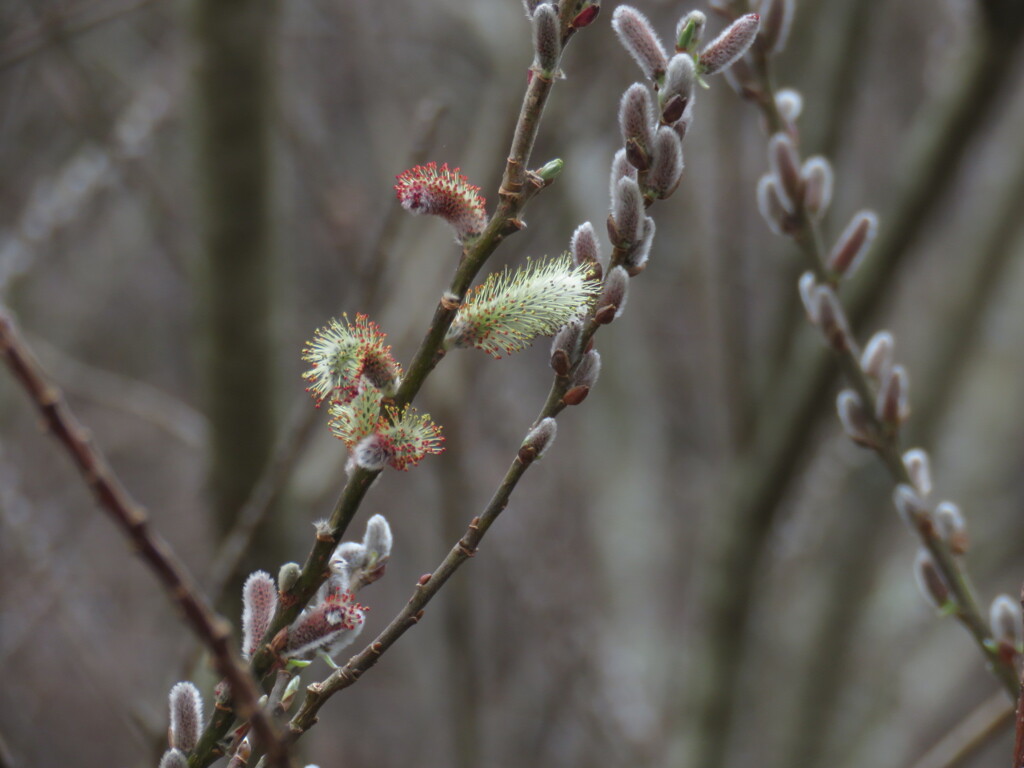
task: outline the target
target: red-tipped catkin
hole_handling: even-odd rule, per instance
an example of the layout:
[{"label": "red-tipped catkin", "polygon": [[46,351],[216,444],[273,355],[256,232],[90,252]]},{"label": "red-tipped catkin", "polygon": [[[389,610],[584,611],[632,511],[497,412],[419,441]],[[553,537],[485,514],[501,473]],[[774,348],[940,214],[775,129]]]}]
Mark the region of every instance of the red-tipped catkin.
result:
[{"label": "red-tipped catkin", "polygon": [[676,189],[681,179],[684,165],[683,160],[682,142],[674,130],[667,126],[661,126],[658,130],[654,140],[653,157],[646,181],[646,187],[655,197],[663,199],[669,197]]},{"label": "red-tipped catkin", "polygon": [[871,338],[865,348],[860,360],[860,366],[864,373],[879,382],[885,379],[894,363],[894,336],[888,331],[883,330],[875,333]]},{"label": "red-tipped catkin", "polygon": [[242,657],[248,659],[255,653],[269,625],[277,606],[278,591],[274,581],[269,574],[263,571],[256,571],[248,577],[243,587],[242,644]]},{"label": "red-tipped catkin", "polygon": [[647,87],[639,83],[634,83],[624,93],[620,102],[619,113],[619,125],[627,157],[633,165],[639,169],[644,170],[649,166],[650,158],[653,153],[655,120],[650,92]]},{"label": "red-tipped catkin", "polygon": [[759,14],[746,14],[735,21],[701,51],[698,61],[701,74],[709,75],[718,73],[726,69],[744,55],[756,38],[759,26]]},{"label": "red-tipped catkin", "polygon": [[355,601],[351,593],[334,591],[320,604],[305,611],[288,631],[288,641],[285,652],[288,657],[299,658],[310,656],[319,649],[329,651],[344,640],[351,642],[362,629],[366,608]]},{"label": "red-tipped catkin", "polygon": [[859,211],[853,218],[832,249],[827,259],[828,268],[837,275],[848,276],[853,275],[873,241],[877,233],[878,223],[877,215],[871,211]]},{"label": "red-tipped catkin", "polygon": [[667,54],[646,17],[634,8],[627,5],[620,5],[613,14],[612,25],[621,43],[632,56],[648,78],[656,81],[665,73],[667,66]]},{"label": "red-tipped catkin", "polygon": [[201,735],[203,724],[203,707],[201,695],[195,685],[191,682],[183,681],[172,686],[169,697],[170,715],[169,740],[171,747],[187,753],[195,747]]},{"label": "red-tipped catkin", "polygon": [[834,178],[831,166],[824,157],[816,156],[805,161],[801,169],[801,175],[803,183],[803,209],[814,218],[821,218],[827,210],[832,198]]},{"label": "red-tipped catkin", "polygon": [[795,4],[794,0],[763,0],[760,9],[761,23],[760,27],[761,43],[766,51],[773,54],[778,54],[785,48],[792,22]]},{"label": "red-tipped catkin", "polygon": [[535,54],[534,65],[544,77],[550,77],[557,68],[561,49],[561,38],[560,23],[558,12],[554,6],[545,3],[535,9],[532,17],[533,27],[533,37]]},{"label": "red-tipped catkin", "polygon": [[949,588],[929,552],[924,549],[920,549],[915,560],[914,569],[916,581],[923,596],[937,609],[942,609],[949,603],[951,596]]},{"label": "red-tipped catkin", "polygon": [[902,460],[915,488],[923,499],[930,495],[932,488],[932,483],[929,458],[927,452],[919,448],[906,451],[902,456]]},{"label": "red-tipped catkin", "polygon": [[769,144],[769,164],[773,174],[776,178],[785,207],[790,211],[796,211],[798,204],[803,200],[803,187],[804,183],[801,173],[801,166],[799,154],[791,137],[783,132],[778,132],[771,137]]},{"label": "red-tipped catkin", "polygon": [[405,209],[417,214],[437,215],[446,220],[455,230],[460,241],[480,234],[486,225],[487,217],[483,199],[479,193],[479,187],[473,185],[459,172],[459,168],[449,169],[446,163],[439,168],[432,162],[424,166],[417,166],[400,174],[395,189],[397,198]]}]

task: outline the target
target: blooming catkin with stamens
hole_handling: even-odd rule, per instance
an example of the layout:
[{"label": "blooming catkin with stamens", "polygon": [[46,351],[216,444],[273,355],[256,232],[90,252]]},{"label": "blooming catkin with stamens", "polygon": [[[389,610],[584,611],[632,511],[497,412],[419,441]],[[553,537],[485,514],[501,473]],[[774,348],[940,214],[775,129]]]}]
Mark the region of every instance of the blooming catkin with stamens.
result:
[{"label": "blooming catkin with stamens", "polygon": [[309,656],[320,649],[330,653],[355,639],[361,630],[364,622],[366,607],[355,601],[353,595],[346,591],[334,590],[319,604],[306,610],[289,629],[285,655],[291,658],[300,658]]},{"label": "blooming catkin with stamens", "polygon": [[483,231],[487,222],[484,198],[479,195],[479,187],[473,185],[459,172],[459,168],[449,169],[447,163],[438,168],[433,161],[426,165],[414,167],[397,176],[398,182],[394,188],[398,199],[406,210],[418,214],[437,215],[446,220],[455,230],[459,241],[478,235]]},{"label": "blooming catkin with stamens", "polygon": [[242,644],[242,658],[249,659],[253,655],[267,630],[277,605],[277,588],[271,576],[263,571],[256,571],[248,577],[243,587]]},{"label": "blooming catkin with stamens", "polygon": [[349,403],[332,405],[330,427],[332,432],[352,449],[356,465],[369,470],[380,470],[386,465],[399,470],[405,470],[417,464],[428,455],[442,453],[443,441],[440,427],[433,423],[427,414],[420,415],[410,405],[400,411],[390,406],[384,407],[384,414],[380,416],[381,394],[368,387]]},{"label": "blooming catkin with stamens", "polygon": [[170,746],[187,753],[194,748],[200,737],[203,725],[203,707],[200,693],[193,683],[186,681],[174,684],[169,695],[170,717],[169,738]]},{"label": "blooming catkin with stamens", "polygon": [[591,267],[587,264],[573,265],[569,254],[556,258],[536,262],[512,273],[508,270],[490,275],[484,283],[468,293],[447,334],[445,343],[447,347],[476,347],[497,358],[525,349],[536,337],[554,335],[565,324],[584,313],[598,290],[598,283],[590,277]]},{"label": "blooming catkin with stamens", "polygon": [[366,315],[358,314],[352,324],[345,315],[342,322],[333,319],[325,326],[316,331],[312,340],[307,342],[301,358],[313,366],[302,377],[310,383],[307,389],[316,400],[318,405],[326,399],[344,402],[355,396],[363,379],[389,395],[398,387],[402,370],[391,354],[391,347],[383,342],[386,336]]},{"label": "blooming catkin with stamens", "polygon": [[707,75],[718,73],[726,69],[744,55],[756,38],[759,26],[759,14],[746,14],[735,21],[702,50],[698,59],[700,73]]},{"label": "blooming catkin with stamens", "polygon": [[665,73],[668,59],[664,49],[647,18],[633,7],[626,5],[620,5],[613,14],[612,25],[621,43],[632,56],[648,78],[656,80]]}]

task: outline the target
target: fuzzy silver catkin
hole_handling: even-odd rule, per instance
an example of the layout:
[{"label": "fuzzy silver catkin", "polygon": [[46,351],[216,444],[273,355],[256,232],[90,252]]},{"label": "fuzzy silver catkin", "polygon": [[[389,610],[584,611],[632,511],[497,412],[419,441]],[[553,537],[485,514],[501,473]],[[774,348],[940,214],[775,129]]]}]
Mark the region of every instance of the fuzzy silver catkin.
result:
[{"label": "fuzzy silver catkin", "polygon": [[271,576],[262,570],[251,573],[243,586],[242,645],[243,658],[248,659],[255,653],[269,625],[277,606],[277,587]]},{"label": "fuzzy silver catkin", "polygon": [[878,223],[877,215],[871,211],[864,210],[857,213],[837,240],[826,260],[829,269],[836,274],[848,277],[854,273],[877,235]]},{"label": "fuzzy silver catkin", "polygon": [[684,53],[674,55],[668,65],[663,86],[658,93],[659,102],[662,112],[662,118],[667,124],[671,124],[680,119],[693,102],[696,79],[696,72],[692,57]]},{"label": "fuzzy silver catkin", "polygon": [[787,42],[793,19],[795,4],[794,0],[762,0],[760,8],[761,23],[760,27],[761,43],[767,51],[774,55],[783,51]]},{"label": "fuzzy silver catkin", "polygon": [[816,156],[805,161],[801,169],[801,175],[803,183],[803,209],[814,218],[821,218],[829,207],[832,197],[834,182],[834,177],[831,166],[824,157]]},{"label": "fuzzy silver catkin", "polygon": [[375,514],[368,521],[362,544],[369,557],[371,564],[381,561],[390,557],[393,544],[393,535],[389,524],[383,515]]},{"label": "fuzzy silver catkin", "polygon": [[280,593],[285,593],[289,592],[298,580],[301,573],[301,567],[296,562],[289,562],[282,565],[279,570],[277,579],[278,589]]},{"label": "fuzzy silver catkin", "polygon": [[682,142],[674,130],[667,126],[660,126],[654,139],[653,160],[646,179],[646,186],[659,198],[663,199],[668,197],[674,192],[680,181],[684,169]]},{"label": "fuzzy silver catkin", "polygon": [[561,328],[554,337],[551,345],[550,364],[557,375],[562,376],[567,374],[571,366],[571,362],[575,355],[583,325],[582,319],[574,319]]},{"label": "fuzzy silver catkin", "polygon": [[807,316],[810,322],[814,325],[818,325],[820,321],[820,314],[816,296],[817,282],[815,275],[810,271],[805,271],[798,280],[798,291]]},{"label": "fuzzy silver catkin", "polygon": [[832,288],[826,285],[820,285],[815,288],[813,299],[816,305],[816,311],[818,322],[828,344],[836,350],[852,350],[854,346],[853,336],[841,303]]},{"label": "fuzzy silver catkin", "polygon": [[575,387],[582,386],[592,388],[598,379],[601,369],[601,357],[599,353],[596,349],[590,349],[583,357],[573,374],[571,385]]},{"label": "fuzzy silver catkin", "polygon": [[920,526],[930,520],[931,516],[928,507],[915,488],[906,484],[899,484],[893,491],[893,502],[901,519],[913,531],[919,530]]},{"label": "fuzzy silver catkin", "polygon": [[890,331],[883,330],[875,333],[871,338],[865,348],[860,360],[860,366],[866,375],[879,382],[885,379],[894,363],[894,338]]},{"label": "fuzzy silver catkin", "polygon": [[184,753],[178,749],[172,748],[164,753],[159,763],[159,768],[187,768],[188,764],[187,759]]},{"label": "fuzzy silver catkin", "polygon": [[715,74],[726,69],[743,56],[753,43],[758,33],[759,19],[758,14],[747,14],[737,19],[701,51],[698,61],[701,73],[707,75]]},{"label": "fuzzy silver catkin", "polygon": [[534,64],[544,74],[548,76],[556,70],[561,50],[561,41],[560,22],[557,9],[551,5],[545,4],[535,8],[532,19],[535,55]]},{"label": "fuzzy silver catkin", "polygon": [[766,174],[760,178],[757,187],[757,203],[759,211],[770,230],[777,235],[785,235],[786,220],[793,213],[785,208],[784,199],[779,190],[778,182],[774,174]]},{"label": "fuzzy silver catkin", "polygon": [[619,318],[626,304],[628,292],[629,275],[624,267],[616,266],[609,272],[605,278],[602,292],[596,306],[600,308],[608,306],[615,307],[614,317]]},{"label": "fuzzy silver catkin", "polygon": [[837,413],[844,430],[849,437],[855,442],[862,445],[868,445],[872,444],[871,435],[871,422],[860,398],[854,390],[844,388],[837,397]]},{"label": "fuzzy silver catkin", "polygon": [[621,43],[631,55],[649,79],[657,80],[665,73],[667,66],[667,54],[647,18],[632,6],[620,5],[613,14],[612,26]]},{"label": "fuzzy silver catkin", "polygon": [[777,92],[775,98],[776,106],[780,114],[785,121],[791,125],[795,124],[802,113],[803,105],[803,98],[801,93],[795,89],[789,88],[784,88]]},{"label": "fuzzy silver catkin", "polygon": [[610,198],[614,200],[619,181],[624,178],[630,178],[635,180],[637,176],[636,168],[630,163],[625,149],[618,149],[613,158],[610,168]]},{"label": "fuzzy silver catkin", "polygon": [[948,586],[929,552],[922,548],[918,552],[914,565],[915,579],[922,594],[936,609],[942,609],[950,600],[951,595]]},{"label": "fuzzy silver catkin", "polygon": [[1024,638],[1024,620],[1020,603],[1007,595],[1001,594],[994,599],[991,605],[989,614],[991,631],[994,638],[998,643],[1007,645],[1014,649],[1020,649]]},{"label": "fuzzy silver catkin", "polygon": [[553,443],[557,434],[557,424],[554,418],[546,417],[530,430],[523,442],[522,447],[530,450],[532,454],[532,459],[540,459],[543,455]]},{"label": "fuzzy silver catkin", "polygon": [[[633,83],[624,93],[620,101],[619,114],[619,125],[624,145],[627,147],[627,155],[637,168],[646,169],[654,149],[655,119],[652,101],[649,89],[641,83]],[[632,152],[628,149],[632,146],[636,149]]]},{"label": "fuzzy silver catkin", "polygon": [[641,234],[640,230],[644,215],[644,207],[643,198],[636,180],[627,177],[621,179],[615,189],[615,195],[612,202],[612,211],[617,239],[615,245],[627,249],[637,242]]},{"label": "fuzzy silver catkin", "polygon": [[644,269],[648,260],[656,231],[655,220],[649,216],[644,216],[641,235],[639,241],[622,257],[622,264],[630,276],[634,276]]},{"label": "fuzzy silver catkin", "polygon": [[902,461],[914,486],[923,499],[930,495],[932,488],[932,483],[929,457],[926,451],[920,448],[916,448],[907,451],[903,454]]},{"label": "fuzzy silver catkin", "polygon": [[909,417],[910,411],[908,387],[908,375],[905,368],[896,364],[882,382],[876,398],[876,417],[884,424],[896,427],[902,424]]},{"label": "fuzzy silver catkin", "polygon": [[169,696],[170,719],[169,736],[170,746],[187,753],[194,749],[200,737],[203,723],[203,705],[201,696],[196,686],[192,682],[184,681],[176,684],[172,687]]},{"label": "fuzzy silver catkin", "polygon": [[939,536],[949,547],[951,552],[956,555],[962,555],[966,553],[969,547],[969,538],[964,517],[959,507],[951,501],[943,501],[936,506],[934,514],[934,521],[936,530]]},{"label": "fuzzy silver catkin", "polygon": [[570,251],[572,255],[573,264],[578,266],[587,263],[600,264],[601,260],[600,246],[593,225],[588,221],[578,226],[572,236],[570,244]]},{"label": "fuzzy silver catkin", "polygon": [[803,198],[803,179],[801,175],[801,164],[799,154],[791,137],[783,132],[776,132],[769,141],[769,164],[772,172],[777,180],[779,192],[785,207],[789,212],[794,212]]}]

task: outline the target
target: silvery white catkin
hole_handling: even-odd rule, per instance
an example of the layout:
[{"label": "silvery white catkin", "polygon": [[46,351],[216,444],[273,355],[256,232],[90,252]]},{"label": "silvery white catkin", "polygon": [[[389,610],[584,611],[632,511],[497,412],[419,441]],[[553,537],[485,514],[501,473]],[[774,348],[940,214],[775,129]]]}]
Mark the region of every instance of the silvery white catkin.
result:
[{"label": "silvery white catkin", "polygon": [[787,210],[795,211],[803,195],[803,180],[801,174],[801,164],[799,154],[791,137],[783,132],[776,132],[769,141],[769,166],[779,185],[779,191]]},{"label": "silvery white catkin", "polygon": [[593,225],[588,221],[578,226],[571,239],[570,248],[574,264],[579,265],[586,263],[600,263],[600,246]]},{"label": "silvery white catkin", "polygon": [[617,266],[608,273],[605,279],[602,293],[597,303],[598,308],[609,306],[615,306],[614,318],[618,318],[625,307],[628,293],[629,276],[625,268]]},{"label": "silvery white catkin", "polygon": [[187,752],[191,751],[199,741],[203,725],[203,706],[201,696],[196,686],[192,682],[184,681],[176,684],[172,687],[169,696],[170,718],[169,738],[171,747]]},{"label": "silvery white catkin", "polygon": [[837,240],[826,260],[829,269],[836,274],[848,277],[855,272],[877,235],[878,223],[877,215],[871,211],[864,210],[855,214],[846,228]]},{"label": "silvery white catkin", "polygon": [[557,11],[553,5],[545,4],[535,8],[532,19],[533,23],[535,58],[535,66],[546,75],[550,75],[557,67],[561,49],[561,41],[560,22]]},{"label": "silvery white catkin", "polygon": [[943,608],[950,601],[950,592],[946,583],[929,552],[923,548],[919,550],[915,560],[914,569],[917,584],[923,596],[937,609]]},{"label": "silvery white catkin", "polygon": [[758,33],[759,25],[759,18],[757,14],[747,14],[738,18],[701,51],[698,61],[702,74],[711,75],[727,69],[741,58],[753,43]]},{"label": "silvery white catkin", "polygon": [[871,443],[871,428],[870,421],[859,396],[853,389],[843,389],[837,397],[837,412],[842,426],[849,437],[856,442],[863,445]]},{"label": "silvery white catkin", "polygon": [[1017,649],[1021,647],[1024,631],[1021,604],[1006,594],[1001,594],[994,599],[990,608],[990,626],[993,637],[998,643],[1008,645],[1012,648]]},{"label": "silvery white catkin", "polygon": [[902,461],[917,491],[923,498],[927,498],[931,493],[932,485],[929,456],[923,449],[917,448],[906,451],[903,455]]},{"label": "silvery white catkin", "polygon": [[613,14],[612,25],[621,43],[631,55],[649,79],[656,80],[664,74],[667,66],[667,54],[646,17],[634,8],[627,5],[620,5]]},{"label": "silvery white catkin", "polygon": [[644,84],[634,83],[624,92],[620,101],[619,114],[619,125],[624,145],[629,146],[632,141],[648,159],[654,152],[655,121],[653,105],[649,89]]},{"label": "silvery white catkin", "polygon": [[803,106],[803,98],[799,91],[791,88],[786,88],[778,91],[775,98],[776,106],[784,120],[790,124],[794,124],[802,112]]},{"label": "silvery white catkin", "polygon": [[827,210],[831,202],[834,182],[831,166],[824,157],[818,156],[807,159],[803,165],[801,171],[804,187],[803,200],[803,207],[810,215],[816,218],[821,218]]},{"label": "silvery white catkin", "polygon": [[953,554],[962,555],[967,552],[969,545],[969,540],[965,520],[962,513],[957,505],[950,501],[943,501],[936,506],[934,514],[935,527],[939,536],[949,547]]},{"label": "silvery white catkin", "polygon": [[818,325],[820,321],[820,315],[816,296],[817,282],[814,273],[810,271],[806,271],[800,277],[798,283],[799,294],[809,320],[813,325]]},{"label": "silvery white catkin", "polygon": [[930,519],[930,515],[928,507],[916,490],[912,486],[905,484],[900,484],[893,490],[893,502],[901,518],[911,530],[917,531],[919,526]]},{"label": "silvery white catkin", "polygon": [[784,235],[785,221],[792,212],[787,210],[778,186],[777,178],[772,174],[766,174],[760,178],[757,187],[757,203],[759,211],[771,231],[777,235]]},{"label": "silvery white catkin", "polygon": [[908,387],[908,376],[905,368],[901,365],[894,365],[882,382],[877,395],[876,404],[876,416],[882,423],[894,426],[899,426],[909,417],[910,409]]},{"label": "silvery white catkin", "polygon": [[630,178],[621,178],[615,190],[616,194],[613,200],[612,211],[617,237],[616,245],[627,248],[636,243],[640,236],[640,229],[644,214],[644,206],[642,194],[636,181]]},{"label": "silvery white catkin", "polygon": [[871,338],[865,348],[860,360],[860,366],[864,373],[876,381],[880,381],[885,378],[894,363],[894,337],[889,331],[883,330],[875,333]]},{"label": "silvery white catkin", "polygon": [[653,161],[646,180],[647,188],[655,193],[656,197],[663,198],[670,196],[677,186],[682,175],[684,165],[683,160],[682,142],[674,130],[667,126],[661,126],[658,130],[654,141],[653,154]]}]

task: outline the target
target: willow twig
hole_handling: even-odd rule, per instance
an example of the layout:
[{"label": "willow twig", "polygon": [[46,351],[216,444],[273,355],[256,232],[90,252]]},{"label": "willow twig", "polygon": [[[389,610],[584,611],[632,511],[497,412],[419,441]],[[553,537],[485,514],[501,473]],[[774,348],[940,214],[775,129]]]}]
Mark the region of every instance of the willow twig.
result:
[{"label": "willow twig", "polygon": [[193,630],[210,650],[219,673],[225,677],[238,701],[238,711],[249,718],[276,766],[287,766],[287,750],[276,729],[258,705],[259,693],[254,682],[241,662],[230,650],[231,631],[228,622],[216,614],[164,539],[152,528],[148,514],[126,491],[87,432],[68,407],[60,390],[46,377],[5,309],[0,306],[0,350],[13,376],[29,395],[51,431],[70,456],[98,502],[136,548],[140,556],[162,584]]}]

